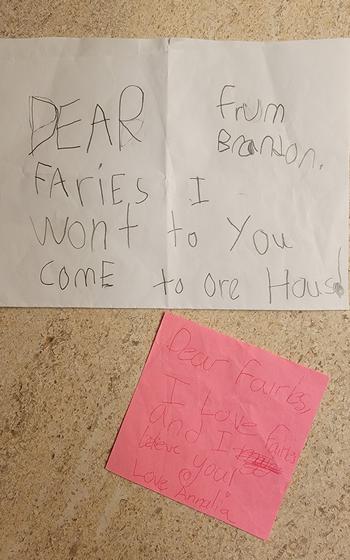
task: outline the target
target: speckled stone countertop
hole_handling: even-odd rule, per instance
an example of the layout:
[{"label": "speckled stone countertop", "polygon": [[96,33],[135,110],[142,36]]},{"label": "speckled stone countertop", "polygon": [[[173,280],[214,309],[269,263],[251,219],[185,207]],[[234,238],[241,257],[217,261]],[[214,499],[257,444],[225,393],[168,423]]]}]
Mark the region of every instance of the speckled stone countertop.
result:
[{"label": "speckled stone countertop", "polygon": [[[104,467],[117,430],[136,384],[162,314],[159,310],[128,310],[2,309],[0,313],[1,444],[0,449],[0,560],[96,560],[348,560],[350,556],[350,430],[350,312],[271,312],[185,311],[184,316],[330,374],[331,381],[268,543],[262,541],[111,474]],[[350,1],[303,0],[293,1],[199,0],[118,0],[60,0],[0,0],[0,36],[115,36],[126,37],[187,36],[217,39],[293,39],[350,36]]]}]

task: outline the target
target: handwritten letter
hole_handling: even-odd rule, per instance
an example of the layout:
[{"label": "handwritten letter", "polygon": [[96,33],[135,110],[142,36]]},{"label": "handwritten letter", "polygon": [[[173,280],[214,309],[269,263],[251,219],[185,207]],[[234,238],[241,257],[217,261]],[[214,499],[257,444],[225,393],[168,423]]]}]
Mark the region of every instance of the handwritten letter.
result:
[{"label": "handwritten letter", "polygon": [[347,309],[347,237],[350,80],[346,70],[350,53],[349,40],[256,43],[201,41],[181,39],[167,40],[63,39],[0,40],[0,163],[0,306],[43,306],[298,309]]},{"label": "handwritten letter", "polygon": [[328,380],[325,375],[296,364],[258,348],[218,333],[177,316],[166,313],[163,319],[139,382],[107,463],[107,469],[127,479],[264,539],[268,538],[277,512],[294,470]]}]

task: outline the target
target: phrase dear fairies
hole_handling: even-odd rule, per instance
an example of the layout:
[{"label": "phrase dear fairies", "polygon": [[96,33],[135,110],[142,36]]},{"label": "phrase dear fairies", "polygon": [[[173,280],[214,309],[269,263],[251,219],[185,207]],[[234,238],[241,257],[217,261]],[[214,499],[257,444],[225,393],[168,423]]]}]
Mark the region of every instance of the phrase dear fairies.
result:
[{"label": "phrase dear fairies", "polygon": [[293,363],[263,350],[225,336],[177,316],[167,313],[163,319],[139,382],[107,463],[109,470],[170,498],[265,539],[269,535],[282,498],[290,480],[328,380],[325,375]]}]

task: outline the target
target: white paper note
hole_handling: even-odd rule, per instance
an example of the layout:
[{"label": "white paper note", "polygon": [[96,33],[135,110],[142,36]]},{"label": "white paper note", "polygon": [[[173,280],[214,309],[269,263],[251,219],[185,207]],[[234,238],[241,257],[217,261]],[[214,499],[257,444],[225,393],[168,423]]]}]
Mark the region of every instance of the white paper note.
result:
[{"label": "white paper note", "polygon": [[7,306],[138,307],[261,309],[347,309],[348,216],[349,78],[346,71],[350,48],[348,40],[305,41],[280,43],[224,42],[189,40],[48,39],[12,40],[0,40],[0,158],[1,164],[0,197],[0,305]]}]

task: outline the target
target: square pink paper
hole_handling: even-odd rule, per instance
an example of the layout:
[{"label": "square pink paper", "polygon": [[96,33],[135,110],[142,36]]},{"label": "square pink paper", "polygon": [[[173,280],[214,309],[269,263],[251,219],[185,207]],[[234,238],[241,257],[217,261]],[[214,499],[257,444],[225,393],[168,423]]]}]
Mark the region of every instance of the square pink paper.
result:
[{"label": "square pink paper", "polygon": [[283,496],[287,488],[328,381],[326,375],[291,362],[264,350],[221,334],[171,313],[165,313],[140,379],[108,460],[107,469],[129,480],[264,539],[268,538]]}]

